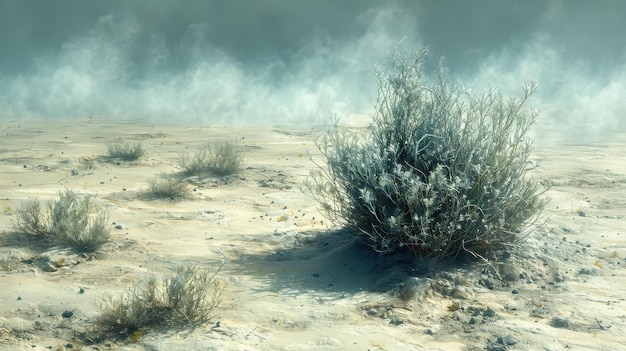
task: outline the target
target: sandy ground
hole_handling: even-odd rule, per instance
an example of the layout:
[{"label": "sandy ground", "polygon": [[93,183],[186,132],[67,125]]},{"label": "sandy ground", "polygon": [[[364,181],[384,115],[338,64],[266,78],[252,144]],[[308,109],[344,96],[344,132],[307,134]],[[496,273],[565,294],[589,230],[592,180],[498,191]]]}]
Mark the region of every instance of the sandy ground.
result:
[{"label": "sandy ground", "polygon": [[[622,134],[606,144],[568,145],[547,141],[536,141],[532,174],[548,187],[544,221],[524,245],[499,262],[443,262],[400,254],[381,256],[371,252],[349,234],[336,229],[320,215],[313,200],[301,191],[301,183],[314,167],[306,152],[316,152],[313,129],[258,126],[228,127],[138,124],[97,120],[73,122],[0,121],[0,350],[260,350],[626,350],[626,218],[626,135]],[[168,274],[184,263],[212,269],[223,263],[219,277],[226,285],[219,321],[194,328],[148,330],[138,341],[108,339],[88,344],[98,320],[97,301],[106,294],[118,294],[149,274]],[[112,237],[93,257],[59,247],[41,247],[16,240],[13,227],[15,211],[26,198],[53,199],[63,188],[96,195],[99,201],[109,207]],[[245,149],[246,169],[231,179],[188,179],[193,197],[184,201],[150,200],[140,197],[148,178],[177,171],[178,152],[192,151],[205,142],[224,138],[240,140]],[[111,162],[104,159],[107,143],[119,138],[141,140],[148,154],[138,162]],[[53,272],[46,268],[48,263],[63,259],[66,265]],[[69,319],[61,317],[66,310],[74,313]]]}]

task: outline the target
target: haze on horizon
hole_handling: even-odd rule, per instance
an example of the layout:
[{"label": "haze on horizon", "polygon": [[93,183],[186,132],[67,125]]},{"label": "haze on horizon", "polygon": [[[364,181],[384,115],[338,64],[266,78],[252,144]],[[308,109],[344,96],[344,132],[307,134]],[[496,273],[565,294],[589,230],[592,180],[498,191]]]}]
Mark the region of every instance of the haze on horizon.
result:
[{"label": "haze on horizon", "polygon": [[544,124],[559,132],[551,137],[583,141],[606,140],[616,130],[626,130],[626,46],[622,40],[626,29],[626,2],[618,0],[588,1],[580,0],[478,1],[344,0],[297,1],[283,0],[252,1],[186,0],[122,1],[34,0],[30,1],[0,0],[0,119],[38,118],[81,119],[92,116],[116,119],[179,122],[317,125],[327,123],[333,113],[347,121],[370,113],[376,93],[374,65],[385,65],[389,53],[400,41],[408,50],[418,46],[430,49],[425,72],[433,74],[442,55],[453,76],[475,91],[492,85],[511,95],[519,95],[523,80],[534,79],[541,87],[529,104],[542,110],[538,122],[539,135]]}]

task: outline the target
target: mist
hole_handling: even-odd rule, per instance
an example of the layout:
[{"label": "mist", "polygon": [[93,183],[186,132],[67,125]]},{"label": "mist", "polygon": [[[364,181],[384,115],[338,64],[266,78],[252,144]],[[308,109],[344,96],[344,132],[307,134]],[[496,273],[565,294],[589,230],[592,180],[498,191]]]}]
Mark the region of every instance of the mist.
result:
[{"label": "mist", "polygon": [[528,103],[540,110],[535,136],[580,141],[606,140],[617,130],[626,129],[626,48],[621,34],[626,33],[626,3],[620,0],[595,2],[583,1],[407,1],[344,0],[302,1],[273,0],[265,1],[114,1],[22,1],[0,0],[0,41],[3,50],[0,65],[0,120],[25,118],[81,120],[91,116],[107,119],[180,123],[303,125],[327,124],[335,114],[347,123],[360,121],[372,111],[376,92],[375,65],[385,65],[389,54],[399,43],[409,49],[420,46],[430,49],[425,72],[433,74],[442,55],[453,76],[475,91],[493,85],[509,95],[520,95],[524,80],[536,80],[541,87]]}]

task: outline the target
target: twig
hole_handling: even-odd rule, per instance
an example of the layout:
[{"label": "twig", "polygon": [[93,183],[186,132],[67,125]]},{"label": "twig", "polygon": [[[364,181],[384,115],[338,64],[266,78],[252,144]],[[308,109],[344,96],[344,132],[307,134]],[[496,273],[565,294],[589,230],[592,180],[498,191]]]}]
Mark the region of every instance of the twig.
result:
[{"label": "twig", "polygon": [[601,330],[606,330],[611,328],[613,326],[611,325],[607,326],[603,326],[600,321],[596,318],[595,320],[598,325],[599,326]]}]

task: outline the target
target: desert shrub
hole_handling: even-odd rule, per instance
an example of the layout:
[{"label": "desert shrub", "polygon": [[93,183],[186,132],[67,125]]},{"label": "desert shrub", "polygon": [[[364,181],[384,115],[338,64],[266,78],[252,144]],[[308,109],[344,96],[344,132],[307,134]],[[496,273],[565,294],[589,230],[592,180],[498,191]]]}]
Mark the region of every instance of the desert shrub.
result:
[{"label": "desert shrub", "polygon": [[107,227],[108,211],[97,204],[94,196],[87,195],[81,196],[69,189],[64,192],[59,192],[59,199],[55,201],[49,201],[45,207],[36,199],[29,199],[16,211],[17,217],[14,223],[17,231],[26,234],[34,235],[47,240],[54,244],[60,243],[84,251],[93,251],[97,249],[109,239],[110,232]]},{"label": "desert shrub", "polygon": [[101,313],[98,321],[110,330],[122,330],[131,332],[159,325],[165,326],[208,322],[217,317],[217,309],[221,302],[221,295],[225,286],[215,277],[219,271],[213,272],[188,266],[178,268],[175,274],[161,279],[151,276],[142,280],[132,288],[127,290],[117,297],[107,296],[102,299],[99,305]]},{"label": "desert shrub", "polygon": [[195,175],[199,175],[207,173],[219,176],[224,176],[233,174],[239,171],[243,164],[243,151],[237,141],[231,142],[219,141],[206,144],[202,146],[194,153],[181,153],[179,156],[179,166],[183,174],[190,176]]},{"label": "desert shrub", "polygon": [[18,232],[42,237],[49,233],[49,225],[50,221],[49,214],[42,209],[42,205],[39,200],[34,198],[27,200],[22,203],[21,207],[16,210],[16,218],[14,221],[14,226]]},{"label": "desert shrub", "polygon": [[115,158],[120,159],[126,161],[133,161],[137,160],[145,154],[145,150],[141,142],[134,142],[132,143],[121,139],[115,142],[107,144],[107,153],[110,158]]},{"label": "desert shrub", "polygon": [[505,97],[494,88],[475,95],[461,85],[451,85],[446,69],[440,64],[439,79],[430,85],[423,77],[422,64],[426,52],[418,51],[411,55],[399,50],[391,56],[389,71],[378,70],[378,97],[370,128],[360,134],[341,127],[337,123],[317,141],[325,162],[306,182],[306,189],[321,205],[321,210],[335,223],[355,229],[357,233],[366,237],[375,250],[386,253],[406,249],[420,255],[441,257],[452,256],[465,252],[478,256],[513,245],[522,240],[544,205],[537,182],[526,178],[528,158],[531,152],[532,142],[526,135],[536,117],[536,112],[523,106],[537,86],[531,82],[525,83],[521,99]]},{"label": "desert shrub", "polygon": [[146,196],[155,198],[176,200],[185,198],[189,196],[189,190],[186,183],[179,180],[173,177],[164,176],[160,176],[155,178],[151,178],[147,180],[148,188],[145,193]]}]

